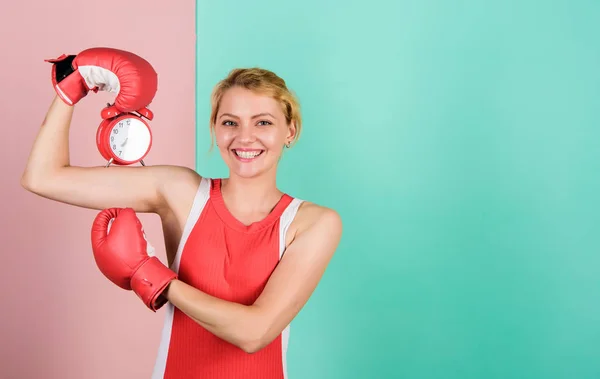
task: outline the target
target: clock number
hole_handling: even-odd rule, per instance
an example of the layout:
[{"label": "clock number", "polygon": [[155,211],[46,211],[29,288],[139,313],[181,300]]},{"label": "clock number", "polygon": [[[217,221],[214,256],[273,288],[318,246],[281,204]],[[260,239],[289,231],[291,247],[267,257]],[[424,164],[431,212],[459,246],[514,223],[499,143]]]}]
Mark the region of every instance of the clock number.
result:
[{"label": "clock number", "polygon": [[116,145],[113,144],[112,149],[115,150],[116,150]]}]

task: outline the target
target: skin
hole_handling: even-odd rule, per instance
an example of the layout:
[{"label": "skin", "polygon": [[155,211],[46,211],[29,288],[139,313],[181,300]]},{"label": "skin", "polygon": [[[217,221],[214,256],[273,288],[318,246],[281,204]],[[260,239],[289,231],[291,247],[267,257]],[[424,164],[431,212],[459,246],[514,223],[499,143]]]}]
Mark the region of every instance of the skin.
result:
[{"label": "skin", "polygon": [[[80,207],[100,210],[113,207],[129,207],[138,212],[159,214],[162,223],[168,262],[172,263],[201,178],[194,170],[185,167],[164,165],[142,166],[79,167],[70,164],[68,138],[74,107],[67,105],[56,96],[51,104],[33,145],[21,182],[25,189],[42,197]],[[163,294],[172,304],[209,331],[249,353],[257,352],[278,336],[304,306],[317,286],[340,241],[342,230],[342,223],[338,213],[331,209],[309,202],[303,202],[285,237],[286,252],[256,302],[249,306],[222,300],[202,292],[179,280],[172,281]],[[216,142],[220,153],[230,172],[229,177],[222,182],[222,194],[227,207],[234,217],[246,224],[260,221],[268,215],[283,194],[276,186],[277,165],[285,145],[293,140],[296,130],[295,125],[287,123],[279,103],[273,99],[241,88],[231,88],[223,97],[215,127]],[[239,160],[234,151],[242,149],[260,151],[260,156],[248,161]]]}]

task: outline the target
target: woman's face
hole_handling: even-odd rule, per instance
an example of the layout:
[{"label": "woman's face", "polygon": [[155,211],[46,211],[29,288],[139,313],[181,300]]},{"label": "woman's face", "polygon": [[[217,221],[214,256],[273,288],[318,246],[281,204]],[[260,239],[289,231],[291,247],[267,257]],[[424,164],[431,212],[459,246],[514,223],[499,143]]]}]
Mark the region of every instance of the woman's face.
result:
[{"label": "woman's face", "polygon": [[240,87],[235,87],[226,91],[222,98],[216,120],[215,129],[216,141],[222,157],[229,168],[232,174],[243,177],[254,177],[271,170],[275,170],[285,144],[292,141],[295,131],[294,125],[288,125],[280,104],[274,99],[268,96],[261,95]]}]

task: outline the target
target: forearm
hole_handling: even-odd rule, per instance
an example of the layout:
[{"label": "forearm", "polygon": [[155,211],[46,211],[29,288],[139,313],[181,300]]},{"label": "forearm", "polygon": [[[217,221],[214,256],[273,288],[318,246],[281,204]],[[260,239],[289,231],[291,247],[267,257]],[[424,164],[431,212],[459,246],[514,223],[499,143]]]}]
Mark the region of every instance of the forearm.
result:
[{"label": "forearm", "polygon": [[176,307],[210,332],[248,352],[253,352],[258,350],[262,347],[264,334],[267,325],[264,318],[260,316],[257,307],[227,301],[211,296],[179,280],[173,280],[163,295]]},{"label": "forearm", "polygon": [[22,178],[23,184],[27,186],[36,186],[47,177],[54,174],[59,169],[69,166],[70,162],[69,157],[69,130],[73,112],[73,107],[66,105],[57,97],[55,97],[49,108],[35,140],[26,166]]}]

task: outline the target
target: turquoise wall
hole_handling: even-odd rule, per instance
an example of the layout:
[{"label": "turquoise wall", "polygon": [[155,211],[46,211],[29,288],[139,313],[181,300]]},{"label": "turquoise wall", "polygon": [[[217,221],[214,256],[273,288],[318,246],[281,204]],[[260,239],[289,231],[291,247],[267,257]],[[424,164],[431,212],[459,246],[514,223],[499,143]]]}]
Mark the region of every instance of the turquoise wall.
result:
[{"label": "turquoise wall", "polygon": [[600,1],[325,1],[279,2],[267,0],[226,1],[197,3],[197,170],[204,176],[228,175],[217,151],[209,153],[209,97],[212,87],[234,67],[261,66],[279,73],[298,94],[303,107],[305,128],[298,144],[286,152],[279,173],[280,188],[295,196],[334,208],[343,216],[345,230],[341,245],[317,291],[292,325],[289,358],[290,379],[417,378],[472,379],[600,378],[600,177]]}]

